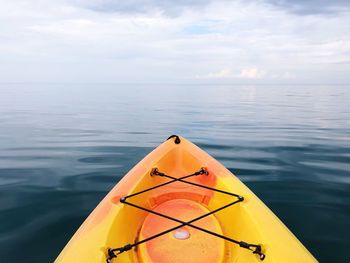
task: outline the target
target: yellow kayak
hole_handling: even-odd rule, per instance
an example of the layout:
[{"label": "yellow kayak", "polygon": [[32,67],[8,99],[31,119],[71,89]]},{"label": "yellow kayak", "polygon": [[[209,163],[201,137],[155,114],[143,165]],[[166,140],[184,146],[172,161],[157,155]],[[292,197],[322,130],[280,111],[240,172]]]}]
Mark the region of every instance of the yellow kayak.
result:
[{"label": "yellow kayak", "polygon": [[276,216],[243,183],[221,164],[202,150],[184,138],[174,135],[154,150],[141,161],[116,185],[87,218],[54,262],[73,263],[79,262],[144,263],[170,263],[174,262],[189,263],[258,262],[318,262]]}]

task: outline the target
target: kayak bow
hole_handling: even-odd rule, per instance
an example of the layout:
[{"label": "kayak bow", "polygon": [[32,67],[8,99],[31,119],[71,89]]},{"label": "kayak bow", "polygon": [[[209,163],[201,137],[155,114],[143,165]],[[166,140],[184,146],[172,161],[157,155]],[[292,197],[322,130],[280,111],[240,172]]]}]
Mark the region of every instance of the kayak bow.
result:
[{"label": "kayak bow", "polygon": [[286,227],[243,183],[221,164],[199,148],[184,138],[174,135],[144,158],[116,185],[94,210],[71,239],[56,260],[57,263],[79,262],[168,263],[173,262],[189,263],[260,262],[318,262]]}]

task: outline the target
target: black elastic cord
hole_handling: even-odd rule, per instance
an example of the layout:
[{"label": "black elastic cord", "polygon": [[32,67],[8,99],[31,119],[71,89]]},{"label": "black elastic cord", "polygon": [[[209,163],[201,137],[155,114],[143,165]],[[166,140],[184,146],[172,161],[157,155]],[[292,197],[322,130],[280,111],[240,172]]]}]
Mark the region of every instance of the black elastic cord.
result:
[{"label": "black elastic cord", "polygon": [[[235,240],[219,234],[203,228],[190,224],[198,220],[203,218],[202,216],[199,218],[195,218],[194,221],[185,222],[181,220],[162,214],[137,205],[126,201],[123,201],[123,203],[142,210],[168,219],[177,222],[181,224],[174,229],[176,229],[180,228],[184,226],[188,226],[204,232],[215,236],[240,245],[240,241]],[[241,200],[237,200],[224,206],[207,214],[205,214],[205,217],[222,210],[237,203],[243,201]]]},{"label": "black elastic cord", "polygon": [[[242,196],[236,194],[202,185],[184,180],[190,177],[200,175],[208,175],[209,173],[206,168],[202,168],[198,171],[194,173],[178,178],[173,177],[161,172],[157,168],[153,168],[150,174],[152,176],[159,176],[168,178],[173,180],[167,182],[141,191],[121,198],[120,202],[124,204],[129,205],[135,208],[145,211],[176,222],[181,224],[177,226],[159,233],[155,235],[142,240],[136,242],[132,244],[128,244],[122,247],[113,249],[108,249],[108,253],[107,262],[111,262],[111,260],[121,253],[127,251],[136,246],[151,240],[175,230],[184,226],[188,226],[225,240],[239,245],[240,247],[251,250],[255,254],[259,255],[260,260],[265,260],[265,255],[262,251],[261,245],[252,244],[242,241],[238,241],[203,228],[191,224],[192,223],[220,211],[244,200]],[[147,192],[174,182],[181,182],[199,187],[210,190],[218,192],[238,198],[237,200],[198,217],[187,222],[182,221],[178,219],[165,215],[132,203],[127,201],[127,199],[143,193]]]},{"label": "black elastic cord", "polygon": [[[217,192],[218,192],[229,195],[234,196],[238,198],[242,197],[236,194],[225,191],[218,189],[213,188],[203,185],[202,185],[195,183],[183,180],[187,178],[177,178],[167,175],[163,173],[159,173],[159,171],[157,175],[157,170],[153,173],[156,175],[164,177],[171,179],[175,181],[181,181],[181,182],[196,186],[210,190]],[[203,167],[202,169],[204,169]]]},{"label": "black elastic cord", "polygon": [[[128,244],[125,246],[118,248],[112,249],[108,249],[108,255],[107,262],[111,262],[111,259],[115,258],[118,255],[134,247],[151,240],[166,234],[180,228],[184,226],[188,226],[196,228],[199,230],[203,230],[200,228],[190,224],[193,223],[206,217],[222,210],[237,203],[243,201],[241,200],[237,200],[217,209],[209,212],[201,216],[186,222],[181,221],[174,218],[169,217],[168,219],[175,220],[173,221],[181,222],[181,224],[152,236],[142,240],[136,242],[132,244]],[[157,214],[159,213],[147,209],[129,202],[120,200],[123,203],[145,211],[163,216],[162,214]],[[203,229],[205,233],[206,232],[209,234],[213,234],[219,237],[222,236],[216,233]],[[234,243],[240,244],[240,242],[233,239]],[[226,239],[226,240],[231,241],[230,239]],[[118,253],[113,253],[116,252]]]},{"label": "black elastic cord", "polygon": [[[172,180],[155,186],[130,195],[124,197],[124,199],[130,198],[146,192],[153,190],[158,188],[172,183],[181,179],[186,179],[190,177],[200,175],[205,173],[204,168],[201,168],[201,170],[197,172],[184,176],[179,178],[175,178]],[[165,176],[165,174],[164,173],[160,173],[157,168],[155,168],[151,170],[150,174],[151,176],[158,175],[158,173],[159,173]],[[204,170],[203,171],[203,172],[200,171]]]}]

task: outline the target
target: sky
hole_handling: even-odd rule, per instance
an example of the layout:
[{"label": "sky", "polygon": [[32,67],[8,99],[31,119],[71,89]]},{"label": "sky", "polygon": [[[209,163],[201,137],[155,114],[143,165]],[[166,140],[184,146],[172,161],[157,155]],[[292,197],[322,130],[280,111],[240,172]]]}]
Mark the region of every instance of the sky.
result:
[{"label": "sky", "polygon": [[322,83],[350,84],[350,0],[248,0],[242,1],[214,0],[54,0],[0,0],[0,82],[57,82],[160,83]]}]

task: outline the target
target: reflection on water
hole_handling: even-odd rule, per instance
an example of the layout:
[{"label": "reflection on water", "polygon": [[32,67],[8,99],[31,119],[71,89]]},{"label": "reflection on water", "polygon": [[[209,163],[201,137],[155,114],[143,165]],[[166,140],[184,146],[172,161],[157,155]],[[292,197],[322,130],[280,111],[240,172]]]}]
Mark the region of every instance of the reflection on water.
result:
[{"label": "reflection on water", "polygon": [[350,115],[350,92],[347,87],[333,86],[257,86],[228,86],[122,85],[48,85],[2,84],[0,90],[0,255],[3,262],[14,262],[18,257],[19,246],[27,262],[47,262],[52,261],[89,213],[122,176],[149,152],[171,134],[175,133],[183,135],[210,153],[244,181],[284,222],[321,262],[345,262],[349,259],[345,252],[350,241],[349,219],[350,213]]}]

